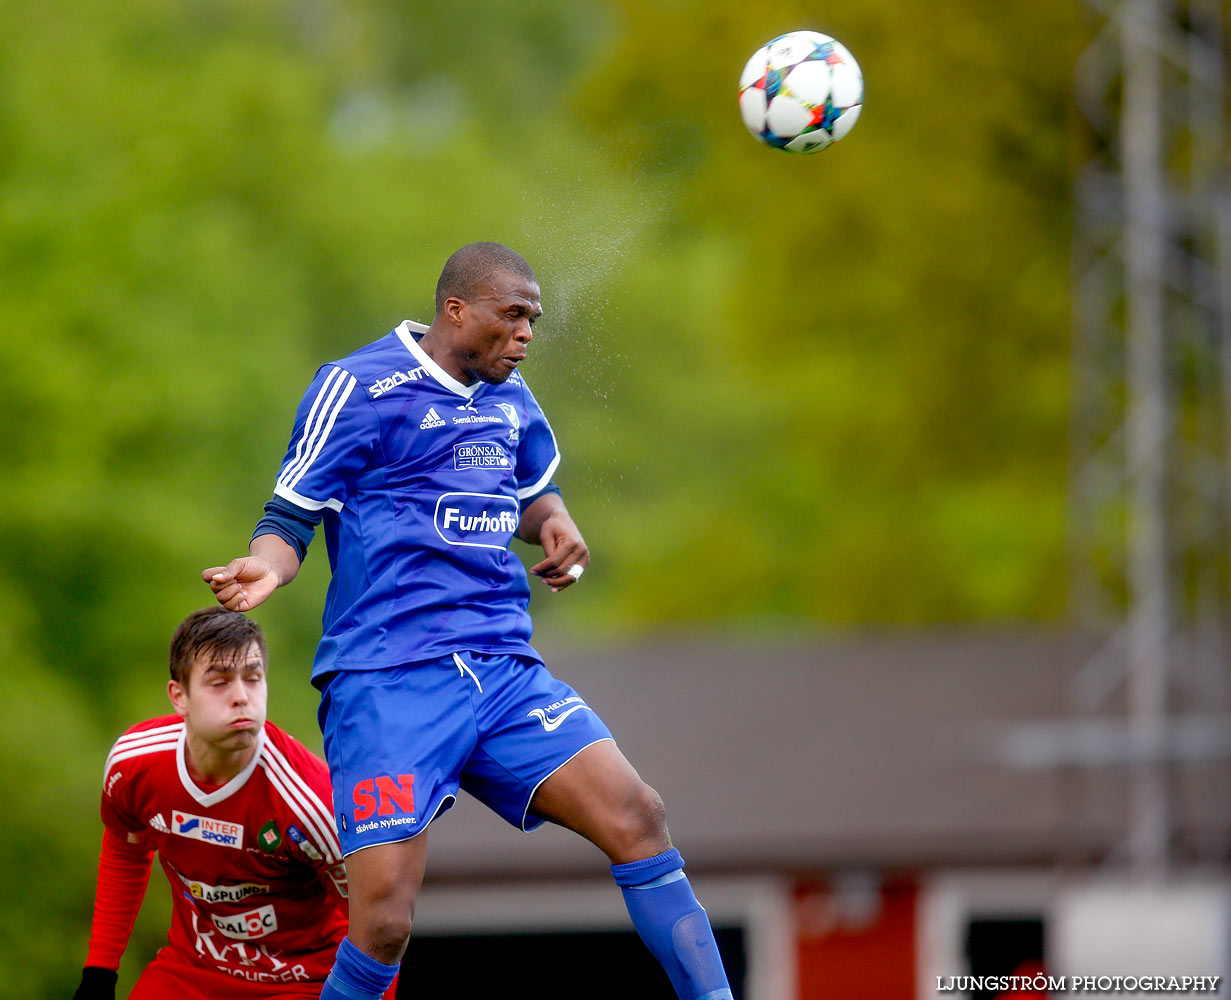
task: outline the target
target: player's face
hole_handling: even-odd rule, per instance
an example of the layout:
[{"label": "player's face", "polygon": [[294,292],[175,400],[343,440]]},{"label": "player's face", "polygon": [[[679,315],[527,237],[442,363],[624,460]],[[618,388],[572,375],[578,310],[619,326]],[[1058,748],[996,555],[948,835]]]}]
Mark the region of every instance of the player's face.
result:
[{"label": "player's face", "polygon": [[265,722],[267,693],[265,669],[258,646],[253,642],[245,655],[223,654],[206,649],[194,658],[187,686],[171,680],[169,691],[175,709],[185,720],[189,733],[221,751],[241,750],[253,745]]},{"label": "player's face", "polygon": [[503,384],[526,356],[528,345],[533,336],[532,327],[542,312],[538,285],[520,276],[497,271],[485,285],[482,293],[462,303],[457,311],[458,329],[454,341],[454,351],[459,365],[468,382],[481,381],[493,384]]}]

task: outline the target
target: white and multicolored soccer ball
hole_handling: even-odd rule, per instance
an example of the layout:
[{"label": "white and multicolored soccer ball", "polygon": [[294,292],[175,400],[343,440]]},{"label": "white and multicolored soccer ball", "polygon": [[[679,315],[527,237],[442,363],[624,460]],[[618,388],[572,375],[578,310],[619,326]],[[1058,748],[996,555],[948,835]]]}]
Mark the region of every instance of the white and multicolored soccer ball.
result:
[{"label": "white and multicolored soccer ball", "polygon": [[863,101],[863,82],[861,70],[849,51],[833,37],[814,31],[796,31],[775,38],[758,50],[746,64],[739,82],[739,106],[744,123],[752,134],[769,146],[796,153],[814,153],[845,137],[858,119]]}]

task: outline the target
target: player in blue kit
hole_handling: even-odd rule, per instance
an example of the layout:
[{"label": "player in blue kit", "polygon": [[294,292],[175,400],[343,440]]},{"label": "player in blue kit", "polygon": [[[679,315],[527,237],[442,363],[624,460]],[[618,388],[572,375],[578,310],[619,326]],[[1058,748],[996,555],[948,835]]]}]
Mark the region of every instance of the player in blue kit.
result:
[{"label": "player in blue kit", "polygon": [[695,897],[667,832],[662,801],[622,755],[602,721],[572,688],[552,676],[531,644],[526,570],[508,547],[514,535],[545,550],[531,571],[557,592],[576,584],[590,555],[551,478],[561,458],[551,428],[518,370],[541,312],[538,282],[524,257],[497,243],[464,246],[448,259],[437,283],[435,318],[427,328],[406,321],[385,337],[318,371],[300,406],[275,490],[250,544],[250,555],[203,572],[220,603],[232,610],[249,611],[295,577],[317,524],[323,523],[332,573],[313,672],[350,888],[350,925],[321,998],[377,998],[399,969],[426,863],[427,827],[463,787],[511,823],[528,831],[547,819],[580,833],[607,854],[636,928],[683,1000],[729,1000],[732,996],[706,915]]}]

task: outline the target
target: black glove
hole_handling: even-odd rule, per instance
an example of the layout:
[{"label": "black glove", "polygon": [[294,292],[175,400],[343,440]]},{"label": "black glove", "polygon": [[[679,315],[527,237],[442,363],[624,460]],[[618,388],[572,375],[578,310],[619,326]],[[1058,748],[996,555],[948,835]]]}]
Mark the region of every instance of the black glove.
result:
[{"label": "black glove", "polygon": [[116,987],[118,976],[117,971],[104,968],[87,966],[83,970],[80,984],[73,996],[73,1000],[115,1000]]}]

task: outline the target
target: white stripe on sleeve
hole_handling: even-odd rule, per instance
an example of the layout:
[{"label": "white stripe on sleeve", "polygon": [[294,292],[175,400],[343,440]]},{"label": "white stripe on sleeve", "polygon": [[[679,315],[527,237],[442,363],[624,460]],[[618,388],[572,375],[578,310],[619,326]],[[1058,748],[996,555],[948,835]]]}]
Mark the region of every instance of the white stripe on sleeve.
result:
[{"label": "white stripe on sleeve", "polygon": [[283,469],[278,479],[278,483],[286,483],[303,466],[309,454],[327,413],[337,395],[338,390],[348,374],[342,369],[335,367],[329,374],[319,390],[311,408],[302,433],[296,444],[295,456]]},{"label": "white stripe on sleeve", "polygon": [[519,500],[523,500],[534,495],[539,492],[547,485],[560,462],[561,456],[557,449],[555,456],[549,464],[546,470],[536,482],[530,486],[517,489],[517,495]]},{"label": "white stripe on sleeve", "polygon": [[319,434],[314,446],[298,469],[292,473],[284,474],[279,483],[292,491],[307,472],[322,450],[338,416],[357,383],[355,376],[349,376],[339,397],[333,405],[323,426],[318,422]]},{"label": "white stripe on sleeve", "polygon": [[279,484],[274,487],[274,495],[285,499],[304,510],[309,511],[317,511],[327,508],[340,512],[344,509],[344,504],[336,498],[329,498],[325,500],[317,500],[305,497],[298,493]]},{"label": "white stripe on sleeve", "polygon": [[125,735],[118,738],[109,753],[104,766],[104,779],[114,758],[119,754],[125,751],[170,739],[173,744],[177,739],[184,726],[183,721],[177,723]]},{"label": "white stripe on sleeve", "polygon": [[108,757],[104,769],[103,781],[105,785],[112,769],[121,762],[129,759],[154,753],[167,752],[174,752],[178,744],[178,739],[173,737],[142,746],[133,747],[114,753]]}]

